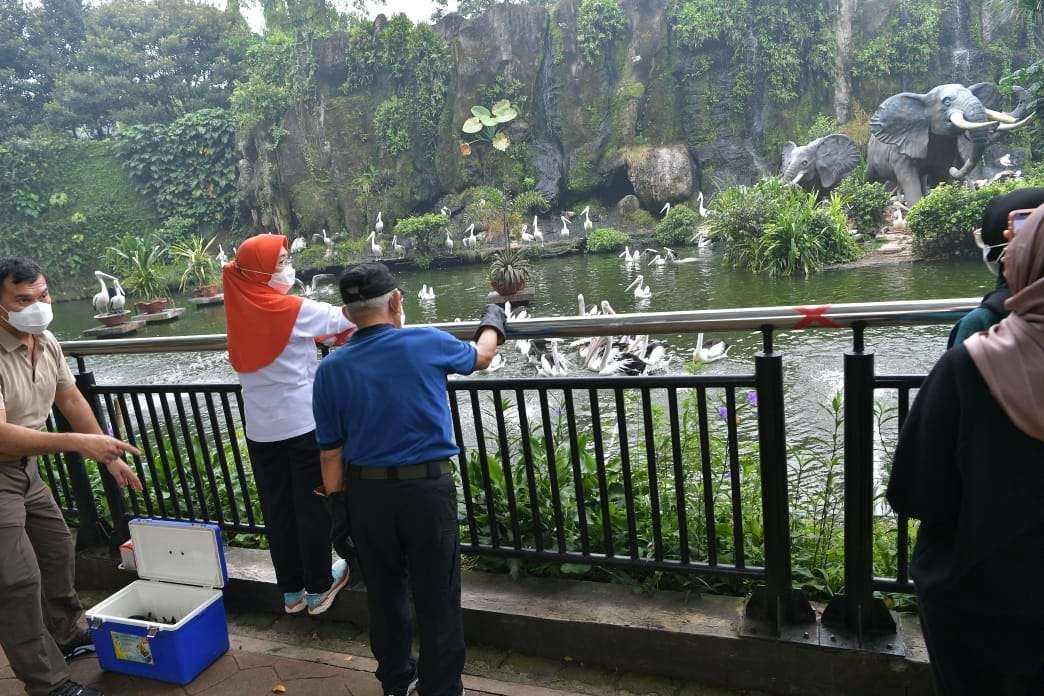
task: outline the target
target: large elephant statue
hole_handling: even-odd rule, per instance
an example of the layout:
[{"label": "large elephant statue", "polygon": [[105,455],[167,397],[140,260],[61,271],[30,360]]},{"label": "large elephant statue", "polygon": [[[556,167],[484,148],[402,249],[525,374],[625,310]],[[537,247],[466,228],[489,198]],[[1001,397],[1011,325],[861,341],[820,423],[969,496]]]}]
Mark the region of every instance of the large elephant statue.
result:
[{"label": "large elephant statue", "polygon": [[1032,114],[1020,121],[1015,115],[987,108],[983,102],[992,101],[997,88],[990,83],[980,83],[969,87],[958,84],[939,85],[926,94],[900,93],[885,100],[871,118],[866,177],[868,181],[877,181],[897,187],[909,205],[916,203],[935,185],[953,178],[962,179],[968,175],[979,161],[992,133],[1018,128],[1032,118]]},{"label": "large elephant statue", "polygon": [[860,160],[860,152],[854,141],[849,136],[842,134],[832,134],[812,141],[806,145],[799,147],[790,140],[784,146],[782,160],[781,177],[784,181],[799,185],[806,190],[817,190],[822,195],[826,195],[857,166]]}]

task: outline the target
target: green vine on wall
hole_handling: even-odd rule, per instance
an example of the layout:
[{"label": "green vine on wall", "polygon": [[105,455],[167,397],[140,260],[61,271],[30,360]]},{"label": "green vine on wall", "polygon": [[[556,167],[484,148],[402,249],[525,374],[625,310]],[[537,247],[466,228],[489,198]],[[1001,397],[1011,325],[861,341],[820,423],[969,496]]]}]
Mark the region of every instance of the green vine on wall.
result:
[{"label": "green vine on wall", "polygon": [[216,225],[233,220],[237,207],[235,134],[230,113],[220,109],[205,109],[185,115],[168,125],[134,126],[123,130],[118,137],[118,145],[133,180],[140,191],[154,202],[162,217],[181,216],[192,220],[199,225]]},{"label": "green vine on wall", "polygon": [[584,60],[591,65],[600,64],[611,52],[611,46],[629,29],[629,23],[617,0],[581,0],[577,14],[577,40]]}]

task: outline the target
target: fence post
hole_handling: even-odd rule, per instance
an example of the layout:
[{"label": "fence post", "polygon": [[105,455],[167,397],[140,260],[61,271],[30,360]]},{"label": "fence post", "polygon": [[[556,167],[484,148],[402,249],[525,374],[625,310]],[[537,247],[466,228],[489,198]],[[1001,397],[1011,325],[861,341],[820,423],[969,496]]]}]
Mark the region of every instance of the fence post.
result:
[{"label": "fence post", "polygon": [[895,622],[882,600],[873,596],[873,510],[874,354],[864,350],[864,322],[853,324],[853,350],[844,355],[844,494],[845,590],[830,601],[822,617],[823,625],[834,630],[853,634],[858,647],[868,647],[875,636],[895,634]]},{"label": "fence post", "polygon": [[[110,547],[115,548],[130,538],[128,523],[124,501],[123,494],[119,486],[103,464],[97,463],[98,468],[109,509],[113,533],[109,537]],[[87,401],[98,423],[104,431],[107,422],[102,409],[99,397],[94,388],[96,383],[92,372],[86,371],[81,361],[80,369],[75,377],[76,384]]]},{"label": "fence post", "polygon": [[[764,350],[755,356],[755,378],[757,393],[758,429],[765,552],[765,585],[756,587],[746,605],[744,633],[757,635],[766,633],[783,638],[785,626],[814,624],[817,617],[804,592],[792,587],[791,554],[783,375],[782,355],[773,351],[772,326],[764,326],[763,331]],[[809,639],[809,631],[803,631],[804,639]],[[759,630],[758,624],[768,624]]]}]

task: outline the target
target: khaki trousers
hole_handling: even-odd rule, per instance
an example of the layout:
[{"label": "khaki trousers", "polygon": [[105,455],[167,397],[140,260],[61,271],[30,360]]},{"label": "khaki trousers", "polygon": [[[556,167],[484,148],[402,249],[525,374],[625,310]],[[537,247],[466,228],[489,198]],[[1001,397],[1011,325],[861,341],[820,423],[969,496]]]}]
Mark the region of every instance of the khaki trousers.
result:
[{"label": "khaki trousers", "polygon": [[16,676],[23,681],[30,696],[43,696],[69,677],[60,646],[70,643],[81,634],[80,620],[84,612],[74,589],[75,556],[72,536],[50,491],[41,478],[34,458],[20,462],[0,461],[0,643]]}]

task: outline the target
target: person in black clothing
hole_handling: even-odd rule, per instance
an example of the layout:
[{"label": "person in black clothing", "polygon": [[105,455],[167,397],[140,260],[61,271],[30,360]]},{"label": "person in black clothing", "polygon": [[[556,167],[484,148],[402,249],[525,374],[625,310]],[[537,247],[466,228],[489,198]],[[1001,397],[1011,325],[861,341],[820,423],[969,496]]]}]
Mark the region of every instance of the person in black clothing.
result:
[{"label": "person in black clothing", "polygon": [[921,520],[911,566],[936,687],[940,694],[991,694],[1019,696],[1044,694],[1044,535],[1044,233],[1044,209],[1034,212],[1004,252],[1004,273],[1012,295],[1003,305],[1011,313],[997,324],[947,351],[926,379],[902,429],[887,490],[887,500],[896,512]]},{"label": "person in black clothing", "polygon": [[997,277],[995,289],[985,295],[980,306],[967,313],[954,325],[948,337],[947,348],[962,343],[970,336],[980,331],[985,331],[1008,315],[1008,311],[1004,306],[1005,301],[1011,296],[1000,259],[1007,241],[1003,235],[1008,226],[1008,215],[1015,210],[1036,208],[1044,203],[1044,187],[1028,187],[997,196],[990,200],[984,211],[980,229],[982,254],[985,265]]}]

